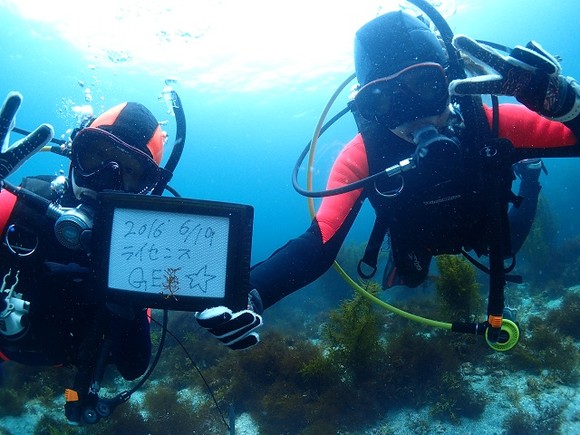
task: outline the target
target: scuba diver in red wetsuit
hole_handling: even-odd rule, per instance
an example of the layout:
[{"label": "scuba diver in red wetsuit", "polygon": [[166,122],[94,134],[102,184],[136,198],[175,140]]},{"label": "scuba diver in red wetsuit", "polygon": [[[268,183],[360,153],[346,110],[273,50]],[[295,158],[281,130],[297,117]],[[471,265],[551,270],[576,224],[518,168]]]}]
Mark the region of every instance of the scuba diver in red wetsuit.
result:
[{"label": "scuba diver in red wetsuit", "polygon": [[[390,237],[392,260],[384,275],[384,287],[400,283],[414,288],[425,280],[433,256],[471,251],[489,258],[490,290],[487,325],[496,333],[503,315],[503,287],[507,278],[504,262],[520,248],[531,226],[540,189],[538,179],[542,166],[541,158],[580,156],[580,87],[574,79],[561,75],[558,61],[534,42],[513,49],[506,55],[464,36],[454,36],[442,17],[436,24],[441,39],[420,19],[402,11],[380,15],[360,28],[355,37],[355,68],[359,86],[349,106],[360,131],[343,149],[333,166],[322,202],[309,228],[252,268],[248,312],[235,313],[224,307],[216,307],[197,314],[198,322],[232,349],[248,348],[260,341],[256,330],[262,323],[261,312],[293,292],[316,280],[332,265],[364,201],[368,199],[376,211],[377,218],[363,262],[372,269],[385,234]],[[499,104],[493,96],[493,108],[483,104],[481,94],[514,96],[521,104]],[[464,63],[467,59],[494,72],[467,76]],[[523,179],[517,196],[511,190],[515,171]]]},{"label": "scuba diver in red wetsuit", "polygon": [[45,124],[11,146],[7,141],[23,97],[12,91],[8,96],[0,113],[0,138],[4,144],[0,158],[0,276],[2,288],[0,327],[0,358],[24,364],[50,366],[60,365],[76,367],[77,373],[73,387],[67,391],[66,414],[70,421],[98,420],[94,412],[98,395],[89,393],[96,376],[98,361],[114,365],[125,379],[131,380],[143,375],[149,364],[151,353],[149,320],[145,311],[127,306],[104,305],[91,269],[91,257],[88,247],[92,212],[97,191],[111,190],[137,194],[146,194],[169,179],[169,172],[159,166],[166,137],[154,115],[140,103],[127,102],[115,106],[73,133],[70,149],[71,166],[68,176],[27,176],[18,187],[4,181],[18,166],[52,139],[53,128]]}]

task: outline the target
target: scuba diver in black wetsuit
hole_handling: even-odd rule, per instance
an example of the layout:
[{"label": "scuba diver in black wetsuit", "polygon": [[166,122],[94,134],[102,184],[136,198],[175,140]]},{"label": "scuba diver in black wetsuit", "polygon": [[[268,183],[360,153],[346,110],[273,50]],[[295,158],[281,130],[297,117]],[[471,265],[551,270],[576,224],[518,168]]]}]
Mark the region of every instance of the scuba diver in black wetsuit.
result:
[{"label": "scuba diver in black wetsuit", "polygon": [[[325,197],[305,233],[276,250],[268,259],[253,266],[250,279],[249,308],[255,315],[233,313],[224,307],[217,307],[198,314],[198,322],[231,348],[247,348],[260,341],[256,330],[261,324],[260,313],[281,299],[317,279],[332,265],[364,201],[368,199],[376,212],[377,218],[363,262],[375,269],[377,253],[386,234],[391,238],[392,267],[385,272],[385,287],[397,283],[415,287],[426,278],[432,257],[436,255],[474,252],[479,256],[489,256],[490,288],[487,327],[493,332],[491,340],[497,340],[502,322],[504,285],[507,278],[504,262],[520,248],[531,226],[540,189],[538,179],[542,166],[541,157],[580,156],[580,87],[574,79],[562,76],[558,62],[535,42],[514,49],[506,56],[464,36],[438,38],[422,20],[400,10],[379,16],[360,28],[355,37],[355,69],[359,85],[350,106],[360,131],[343,149],[334,164],[325,191],[307,195]],[[493,74],[467,77],[461,55],[494,69]],[[492,108],[482,103],[481,94],[514,96],[521,104],[494,104]],[[521,186],[517,196],[510,191],[515,172],[522,178]]]},{"label": "scuba diver in black wetsuit", "polygon": [[[91,271],[91,256],[88,250],[95,196],[97,192],[109,190],[145,195],[161,185],[162,190],[170,177],[170,172],[160,167],[166,136],[152,113],[140,103],[128,102],[115,106],[73,133],[72,141],[66,153],[71,159],[69,176],[27,176],[18,187],[3,181],[0,197],[0,276],[2,288],[2,304],[0,316],[0,358],[28,365],[69,366],[78,368],[73,388],[67,390],[66,415],[74,423],[93,418],[95,414],[82,415],[88,401],[98,398],[89,394],[99,361],[114,365],[125,379],[131,380],[143,375],[149,365],[151,348],[149,320],[146,311],[128,306],[105,306]],[[7,140],[23,97],[13,91],[8,96],[0,114],[0,138],[4,143],[0,157],[0,180],[4,180],[23,162],[52,139],[53,128],[45,124],[10,147]]]}]

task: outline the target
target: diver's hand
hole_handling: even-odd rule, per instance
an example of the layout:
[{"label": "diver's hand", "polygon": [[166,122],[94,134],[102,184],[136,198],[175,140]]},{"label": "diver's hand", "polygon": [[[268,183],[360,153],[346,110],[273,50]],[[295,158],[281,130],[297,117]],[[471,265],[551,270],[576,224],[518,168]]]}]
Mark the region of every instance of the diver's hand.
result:
[{"label": "diver's hand", "polygon": [[467,95],[488,94],[514,96],[520,102],[530,109],[546,117],[563,122],[573,119],[580,113],[580,85],[572,78],[562,76],[560,66],[556,58],[548,53],[538,43],[531,41],[525,47],[516,46],[508,56],[501,55],[493,49],[483,45],[463,35],[458,35],[453,39],[453,44],[456,48],[476,62],[492,68],[497,74],[492,73],[465,79],[454,80],[449,84],[450,95]]},{"label": "diver's hand", "polygon": [[4,180],[5,178],[21,166],[29,157],[35,153],[52,139],[54,135],[54,129],[48,124],[43,124],[31,133],[11,146],[9,144],[9,135],[15,124],[15,116],[22,102],[22,95],[14,91],[9,93],[0,111],[0,141],[1,145],[0,158],[0,181]]},{"label": "diver's hand", "polygon": [[252,290],[249,295],[248,300],[248,309],[236,312],[232,312],[228,307],[221,306],[209,308],[201,312],[195,314],[198,324],[206,329],[224,344],[234,350],[246,349],[257,344],[260,340],[259,335],[256,331],[263,323],[262,316],[255,311],[262,312],[260,297],[256,290]]}]

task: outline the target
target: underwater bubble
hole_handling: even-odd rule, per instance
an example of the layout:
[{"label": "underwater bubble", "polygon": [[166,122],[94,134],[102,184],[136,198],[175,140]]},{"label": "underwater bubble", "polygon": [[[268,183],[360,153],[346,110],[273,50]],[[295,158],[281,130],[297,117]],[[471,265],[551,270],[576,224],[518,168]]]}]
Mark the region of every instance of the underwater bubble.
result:
[{"label": "underwater bubble", "polygon": [[93,117],[94,111],[92,106],[90,105],[83,105],[81,106],[77,105],[72,108],[72,110],[76,117],[79,122],[81,122],[89,119]]},{"label": "underwater bubble", "polygon": [[108,58],[114,63],[123,63],[131,60],[132,56],[127,52],[126,51],[108,50],[107,53]]},{"label": "underwater bubble", "polygon": [[84,93],[85,97],[84,95],[85,102],[90,103],[93,101],[93,97],[92,96],[91,91],[88,87],[87,89],[85,89]]}]

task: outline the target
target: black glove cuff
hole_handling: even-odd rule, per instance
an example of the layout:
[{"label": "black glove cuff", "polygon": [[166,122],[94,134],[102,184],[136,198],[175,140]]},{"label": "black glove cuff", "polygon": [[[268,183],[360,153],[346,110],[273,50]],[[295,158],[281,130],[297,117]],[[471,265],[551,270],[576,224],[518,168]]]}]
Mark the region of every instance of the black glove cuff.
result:
[{"label": "black glove cuff", "polygon": [[560,76],[559,78],[560,82],[558,107],[548,114],[544,114],[551,120],[562,122],[567,122],[577,117],[580,113],[580,86],[576,80],[570,77],[566,77]]}]

